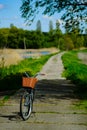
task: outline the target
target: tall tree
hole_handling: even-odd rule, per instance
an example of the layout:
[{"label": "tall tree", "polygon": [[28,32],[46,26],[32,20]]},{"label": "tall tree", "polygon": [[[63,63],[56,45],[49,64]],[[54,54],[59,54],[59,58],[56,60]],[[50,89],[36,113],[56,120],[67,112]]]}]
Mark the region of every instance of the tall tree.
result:
[{"label": "tall tree", "polygon": [[[85,22],[86,23],[87,19],[87,0],[30,0],[32,1],[28,0],[22,0],[22,4],[20,8],[21,9],[22,17],[23,17],[27,20],[29,20],[29,22],[33,22],[32,21],[35,17],[36,15],[40,10],[41,9],[43,8],[43,14],[53,15],[56,11],[58,13],[64,10],[64,12],[61,18],[65,21],[65,24],[66,28],[69,28],[71,32],[72,26],[72,25],[77,26],[77,24],[81,24],[82,22]],[[84,26],[85,24],[82,24]]]},{"label": "tall tree", "polygon": [[60,48],[59,47],[61,43],[60,40],[61,42],[62,36],[62,32],[60,28],[60,24],[58,20],[56,20],[56,28],[54,32],[54,38],[56,46],[56,47]]},{"label": "tall tree", "polygon": [[60,24],[58,20],[56,20],[56,33],[60,34],[61,36],[62,32],[60,28]]},{"label": "tall tree", "polygon": [[36,31],[42,32],[41,27],[41,22],[42,21],[38,20],[36,26]]},{"label": "tall tree", "polygon": [[58,20],[56,20],[56,30],[59,30],[60,26],[60,24]]},{"label": "tall tree", "polygon": [[51,19],[49,22],[49,32],[53,32],[53,23]]}]

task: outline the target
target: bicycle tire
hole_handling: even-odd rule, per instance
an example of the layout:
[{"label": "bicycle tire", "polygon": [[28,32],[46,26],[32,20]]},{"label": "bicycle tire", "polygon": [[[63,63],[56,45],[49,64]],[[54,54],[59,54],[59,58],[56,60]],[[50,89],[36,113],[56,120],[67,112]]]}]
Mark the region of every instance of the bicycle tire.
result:
[{"label": "bicycle tire", "polygon": [[30,116],[32,111],[33,106],[33,102],[29,93],[27,91],[25,92],[24,93],[21,97],[20,102],[20,114],[23,120],[27,120]]}]

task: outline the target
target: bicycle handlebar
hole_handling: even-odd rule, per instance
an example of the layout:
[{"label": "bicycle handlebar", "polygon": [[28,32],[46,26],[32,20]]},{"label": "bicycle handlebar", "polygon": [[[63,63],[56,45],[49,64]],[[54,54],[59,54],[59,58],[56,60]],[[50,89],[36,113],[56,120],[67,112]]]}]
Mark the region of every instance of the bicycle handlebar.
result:
[{"label": "bicycle handlebar", "polygon": [[28,73],[26,72],[23,73],[27,76],[25,77],[30,77]]},{"label": "bicycle handlebar", "polygon": [[[37,77],[39,75],[46,75],[43,73],[37,73],[32,77]],[[25,77],[30,77],[28,73],[26,72],[23,73],[27,76]]]}]

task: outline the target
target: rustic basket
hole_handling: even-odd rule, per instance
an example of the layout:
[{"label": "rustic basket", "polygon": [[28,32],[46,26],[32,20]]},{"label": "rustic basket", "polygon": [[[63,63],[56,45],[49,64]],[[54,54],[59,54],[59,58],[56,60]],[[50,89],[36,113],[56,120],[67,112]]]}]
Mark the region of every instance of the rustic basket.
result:
[{"label": "rustic basket", "polygon": [[36,83],[37,83],[37,78],[32,78],[34,77],[30,78],[24,77],[22,79],[22,85],[23,87],[27,87],[34,88]]}]

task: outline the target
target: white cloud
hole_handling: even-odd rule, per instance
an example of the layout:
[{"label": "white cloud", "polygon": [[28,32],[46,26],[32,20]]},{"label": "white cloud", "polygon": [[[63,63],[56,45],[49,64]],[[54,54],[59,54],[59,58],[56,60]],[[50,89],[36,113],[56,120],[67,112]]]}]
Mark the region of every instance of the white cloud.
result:
[{"label": "white cloud", "polygon": [[4,8],[4,5],[2,4],[0,4],[0,10]]}]

